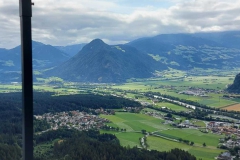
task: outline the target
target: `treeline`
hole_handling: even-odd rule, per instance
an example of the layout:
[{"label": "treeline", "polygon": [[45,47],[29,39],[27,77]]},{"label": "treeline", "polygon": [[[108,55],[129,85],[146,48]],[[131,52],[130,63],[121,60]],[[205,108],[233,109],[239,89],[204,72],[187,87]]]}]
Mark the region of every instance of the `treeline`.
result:
[{"label": "treeline", "polygon": [[74,110],[84,111],[88,112],[90,108],[91,109],[97,109],[101,108],[108,109],[118,109],[124,107],[140,107],[141,105],[140,103],[132,100],[126,99],[125,98],[108,95],[102,96],[104,95],[84,94],[69,95],[51,96],[54,94],[50,93],[46,93],[38,92],[34,94],[34,113],[37,114],[41,114],[49,112],[58,112]]},{"label": "treeline", "polygon": [[[63,95],[55,96],[54,93],[50,92],[34,92],[34,114],[42,114],[50,112],[58,112],[74,110],[81,110],[96,109],[100,108],[109,109],[118,109],[124,107],[140,107],[141,105],[140,103],[135,101],[120,97],[119,97],[108,95],[102,96],[104,95],[88,94],[65,95]],[[21,103],[22,96],[23,95],[19,92],[15,93],[0,93],[0,105],[2,111],[2,109],[6,111],[6,112],[4,113],[0,114],[4,117],[8,117],[8,113],[5,113],[7,112],[11,112],[11,114],[16,114],[18,118],[20,113],[16,110],[21,110],[22,102]],[[17,121],[19,120],[13,118],[12,121]]]},{"label": "treeline", "polygon": [[120,146],[118,139],[114,135],[108,134],[100,134],[99,131],[90,131],[88,132],[83,132],[75,134],[73,137],[64,139],[60,142],[55,142],[52,149],[52,153],[48,157],[44,157],[44,155],[35,156],[35,160],[59,160],[68,159],[91,160],[89,159],[98,160],[139,160],[177,160],[181,159],[188,160],[196,160],[196,157],[192,156],[186,151],[179,149],[174,149],[168,152],[161,152],[154,150],[150,151],[143,149],[139,149],[136,147],[132,148]]}]

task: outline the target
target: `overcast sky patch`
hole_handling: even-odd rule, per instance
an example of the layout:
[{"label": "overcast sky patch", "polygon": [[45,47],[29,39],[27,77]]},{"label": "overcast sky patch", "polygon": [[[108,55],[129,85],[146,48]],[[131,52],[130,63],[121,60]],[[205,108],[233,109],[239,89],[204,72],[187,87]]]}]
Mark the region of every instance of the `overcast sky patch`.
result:
[{"label": "overcast sky patch", "polygon": [[[33,39],[40,42],[53,45],[65,45],[81,43],[87,43],[93,39],[98,38],[104,39],[106,43],[113,44],[126,43],[137,38],[148,36],[153,36],[166,33],[189,33],[207,31],[239,30],[240,24],[240,0],[152,0],[144,0],[140,1],[136,0],[84,0],[50,0],[46,1],[38,0],[34,0],[32,23],[32,31]],[[0,48],[11,48],[20,44],[20,27],[18,8],[18,1],[12,0],[0,0]]]}]

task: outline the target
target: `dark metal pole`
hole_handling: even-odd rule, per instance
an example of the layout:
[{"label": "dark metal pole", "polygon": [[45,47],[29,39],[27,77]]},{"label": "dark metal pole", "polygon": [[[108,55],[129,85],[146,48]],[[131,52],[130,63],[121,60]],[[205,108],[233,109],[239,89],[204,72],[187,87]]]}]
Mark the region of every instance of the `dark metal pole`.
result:
[{"label": "dark metal pole", "polygon": [[22,68],[22,93],[23,115],[23,133],[22,131],[23,137],[23,160],[33,160],[33,80],[32,59],[32,42],[31,25],[32,9],[32,5],[31,0],[19,0],[20,21],[21,29],[21,36]]}]

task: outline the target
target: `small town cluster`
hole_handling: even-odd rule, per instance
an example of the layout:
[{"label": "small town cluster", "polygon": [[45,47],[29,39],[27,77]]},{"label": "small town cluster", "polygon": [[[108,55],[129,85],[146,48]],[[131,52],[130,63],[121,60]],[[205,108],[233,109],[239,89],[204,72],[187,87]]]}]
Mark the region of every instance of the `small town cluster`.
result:
[{"label": "small town cluster", "polygon": [[[81,112],[77,110],[75,111],[64,112],[54,113],[56,114],[50,113],[46,113],[42,115],[35,115],[35,118],[41,120],[46,120],[51,126],[52,127],[48,130],[56,130],[61,127],[66,127],[70,129],[73,128],[80,130],[86,130],[95,128],[98,129],[99,129],[106,124],[105,123],[109,122],[109,120],[102,118],[97,115],[89,114],[91,113]],[[109,114],[113,114],[115,113],[110,111],[110,112],[103,109],[99,109],[95,110],[96,113]],[[42,131],[45,132],[47,131]]]},{"label": "small town cluster", "polygon": [[240,135],[239,124],[237,123],[233,125],[233,124],[221,122],[209,122],[207,125],[207,129],[211,131],[212,133],[219,134],[223,134],[227,137],[220,139],[220,144],[225,147],[228,148],[240,147]]}]

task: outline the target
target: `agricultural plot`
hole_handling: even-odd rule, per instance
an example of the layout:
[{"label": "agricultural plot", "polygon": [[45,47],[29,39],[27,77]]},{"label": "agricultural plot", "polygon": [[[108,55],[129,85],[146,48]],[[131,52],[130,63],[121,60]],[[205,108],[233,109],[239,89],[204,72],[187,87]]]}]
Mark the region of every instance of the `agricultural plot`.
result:
[{"label": "agricultural plot", "polygon": [[120,142],[120,145],[124,146],[128,146],[132,147],[136,146],[140,146],[139,139],[140,138],[144,137],[143,136],[143,134],[142,133],[134,132],[124,132],[108,131],[102,130],[99,132],[104,133],[114,134],[119,140]]},{"label": "agricultural plot", "polygon": [[197,121],[192,123],[200,127],[206,127],[206,124],[202,121]]},{"label": "agricultural plot", "polygon": [[115,86],[112,87],[114,88],[119,88],[125,90],[144,90],[148,88],[148,86],[145,86],[143,83],[139,82],[135,82],[133,83],[125,83],[124,85],[120,85],[119,87],[119,85]]},{"label": "agricultural plot", "polygon": [[145,130],[149,132],[151,132],[161,130],[165,130],[169,128],[174,128],[171,126],[162,124],[163,120],[152,117],[147,115],[141,114],[130,113],[120,112],[116,112],[116,114],[114,115],[101,115],[101,117],[109,119],[112,122],[107,124],[108,125],[114,127],[118,127],[121,129],[126,129],[127,132],[141,132],[141,130]]},{"label": "agricultural plot", "polygon": [[191,141],[193,141],[195,144],[200,146],[205,142],[207,146],[217,147],[217,146],[219,142],[219,138],[223,138],[224,136],[208,133],[202,133],[201,131],[194,129],[174,129],[170,130],[166,130],[159,132],[170,136],[172,136],[180,138]]},{"label": "agricultural plot", "polygon": [[166,107],[173,110],[178,111],[185,111],[190,110],[188,108],[174,104],[165,102],[160,102],[162,103],[156,103],[156,106],[159,107]]},{"label": "agricultural plot", "polygon": [[[183,143],[177,142],[154,136],[148,136],[147,141],[148,146],[149,144],[149,149],[163,151],[168,151],[174,148],[180,148],[185,150],[196,156],[197,158],[201,158],[205,160],[211,160],[224,150],[217,149],[216,147],[221,136],[208,133],[208,134],[200,132],[199,130],[193,129],[179,129],[171,127],[172,126],[162,124],[163,120],[142,114],[129,113],[123,112],[116,112],[116,115],[102,115],[100,116],[106,118],[113,122],[107,124],[110,126],[122,128],[125,127],[127,132],[123,132],[109,131],[101,130],[101,133],[111,133],[116,135],[120,141],[121,145],[133,147],[134,146],[139,146],[139,138],[143,136],[141,132],[142,128],[143,129],[149,132],[157,131],[154,133],[161,133],[165,137],[172,139],[176,139],[180,138],[195,142],[194,146],[187,145]],[[195,122],[200,125],[204,125],[203,121]],[[201,147],[204,142],[208,145],[205,147]],[[145,110],[151,111],[153,110],[146,109]]]},{"label": "agricultural plot", "polygon": [[237,111],[240,111],[240,104],[239,103],[237,104],[231,105],[225,108],[222,109]]},{"label": "agricultural plot", "polygon": [[153,150],[164,151],[168,151],[175,148],[179,148],[189,152],[197,157],[197,159],[201,158],[204,160],[212,160],[218,155],[222,152],[224,152],[224,150],[222,150],[215,148],[210,148],[207,146],[208,147],[194,146],[187,145],[183,143],[176,142],[165,139],[158,137],[150,136],[147,138],[147,142],[149,146],[149,149]]},{"label": "agricultural plot", "polygon": [[233,98],[232,100],[236,102],[239,102],[240,104],[240,98]]}]

